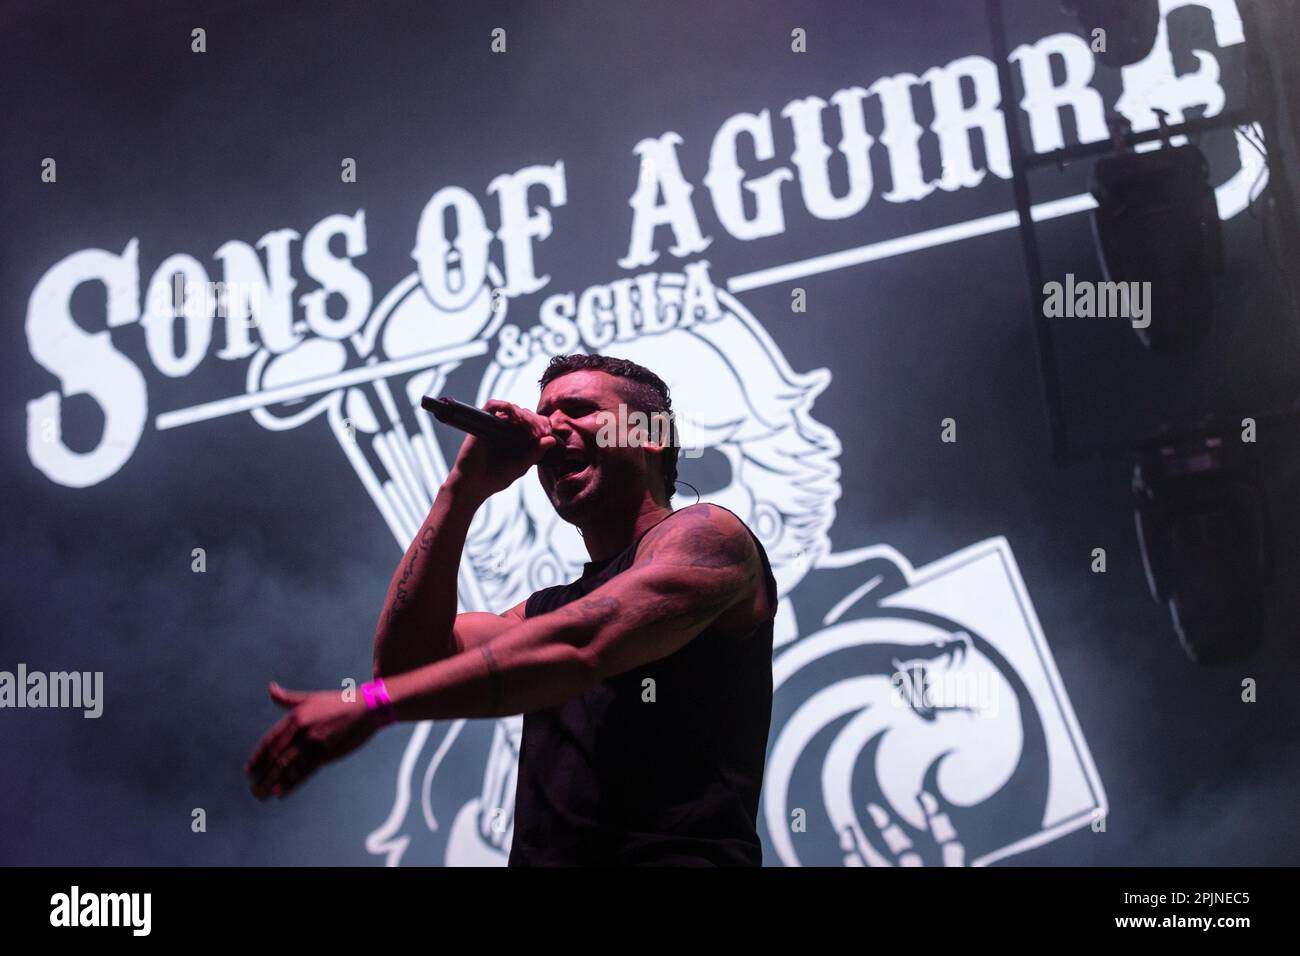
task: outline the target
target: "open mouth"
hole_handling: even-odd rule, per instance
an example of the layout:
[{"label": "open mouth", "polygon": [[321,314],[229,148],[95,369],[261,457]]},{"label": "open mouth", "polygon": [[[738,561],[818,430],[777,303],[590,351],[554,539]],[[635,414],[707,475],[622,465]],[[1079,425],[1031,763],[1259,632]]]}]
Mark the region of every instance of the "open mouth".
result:
[{"label": "open mouth", "polygon": [[579,449],[568,449],[554,457],[547,466],[547,470],[552,478],[557,484],[570,479],[576,479],[584,475],[590,466],[585,454]]}]

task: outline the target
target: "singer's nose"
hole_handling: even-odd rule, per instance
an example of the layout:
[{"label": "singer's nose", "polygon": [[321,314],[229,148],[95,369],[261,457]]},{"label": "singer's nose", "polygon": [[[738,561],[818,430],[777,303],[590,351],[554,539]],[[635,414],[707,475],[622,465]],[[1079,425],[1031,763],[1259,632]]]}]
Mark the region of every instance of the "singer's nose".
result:
[{"label": "singer's nose", "polygon": [[567,444],[567,439],[572,430],[570,421],[562,411],[557,410],[551,414],[548,420],[551,427],[551,433],[556,437],[558,444],[563,445]]}]

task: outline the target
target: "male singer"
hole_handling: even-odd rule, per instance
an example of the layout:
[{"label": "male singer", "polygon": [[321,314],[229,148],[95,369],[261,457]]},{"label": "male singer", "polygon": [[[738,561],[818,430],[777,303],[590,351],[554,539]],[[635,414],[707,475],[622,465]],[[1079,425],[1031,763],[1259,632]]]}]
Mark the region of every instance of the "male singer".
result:
[{"label": "male singer", "polygon": [[[591,865],[652,864],[757,865],[762,861],[756,821],[771,711],[772,623],[777,604],[776,585],[762,544],[735,514],[708,503],[672,509],[677,460],[675,430],[632,429],[620,445],[601,426],[634,410],[672,422],[669,390],[659,376],[628,360],[573,354],[554,358],[545,371],[536,412],[496,400],[485,409],[527,427],[533,438],[526,451],[511,451],[468,436],[419,531],[393,576],[374,640],[374,681],[363,686],[362,699],[347,703],[338,691],[291,692],[271,683],[272,699],[291,710],[262,739],[246,767],[255,795],[282,797],[320,765],[352,752],[387,722],[524,715],[510,865]],[[590,558],[577,581],[541,590],[502,614],[457,612],[457,570],[472,517],[487,498],[520,478],[533,464],[553,508],[582,533]]]}]

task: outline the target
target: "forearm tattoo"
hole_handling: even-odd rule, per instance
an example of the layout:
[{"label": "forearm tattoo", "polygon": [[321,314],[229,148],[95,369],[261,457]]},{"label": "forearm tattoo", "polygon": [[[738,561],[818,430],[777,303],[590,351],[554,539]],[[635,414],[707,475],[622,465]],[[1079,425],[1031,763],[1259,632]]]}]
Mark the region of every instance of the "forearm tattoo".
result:
[{"label": "forearm tattoo", "polygon": [[584,598],[566,605],[559,609],[562,614],[581,623],[598,623],[608,616],[618,615],[620,603],[617,598],[610,596],[594,596]]},{"label": "forearm tattoo", "polygon": [[408,603],[410,595],[408,584],[421,553],[427,550],[434,535],[434,527],[425,527],[416,547],[412,549],[408,559],[405,563],[402,573],[394,592],[394,597],[387,616],[387,625],[391,628]]}]

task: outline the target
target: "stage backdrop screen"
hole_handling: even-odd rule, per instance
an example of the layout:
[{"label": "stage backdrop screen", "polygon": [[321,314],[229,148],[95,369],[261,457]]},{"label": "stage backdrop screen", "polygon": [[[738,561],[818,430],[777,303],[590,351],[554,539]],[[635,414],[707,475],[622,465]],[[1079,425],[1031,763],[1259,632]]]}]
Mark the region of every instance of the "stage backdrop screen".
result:
[{"label": "stage backdrop screen", "polygon": [[[279,716],[266,687],[345,690],[371,678],[371,645],[388,582],[456,454],[459,438],[418,409],[424,394],[536,406],[539,375],[552,355],[587,351],[633,359],[669,383],[683,439],[677,507],[708,500],[737,512],[765,544],[779,588],[772,723],[759,824],[766,865],[1294,863],[1294,789],[1294,702],[1277,688],[1245,707],[1240,682],[1287,666],[1274,647],[1244,671],[1200,671],[1186,659],[1142,575],[1125,459],[1055,465],[1016,216],[997,58],[983,3],[746,3],[359,3],[14,5],[0,43],[4,87],[1,418],[4,480],[2,787],[0,863],[501,865],[509,852],[521,718],[395,724],[280,803],[253,800],[241,769],[254,744]],[[1122,320],[1059,319],[1056,345],[1066,423],[1080,443],[1131,439],[1211,410],[1274,407],[1294,360],[1272,346],[1269,251],[1254,210],[1269,176],[1249,129],[1202,136],[1228,253],[1212,343],[1199,355],[1156,362]],[[1031,154],[1108,140],[1111,115],[1141,130],[1245,107],[1247,38],[1234,0],[1163,0],[1156,47],[1124,69],[1103,65],[1094,38],[1055,4],[1008,2],[1007,65],[1019,134]],[[588,554],[530,474],[486,503],[471,528],[459,577],[462,610],[500,611],[580,573]],[[1090,161],[1033,172],[1031,188],[1046,276],[1061,283],[1102,278],[1091,227]],[[82,706],[63,700],[78,674]]]}]

